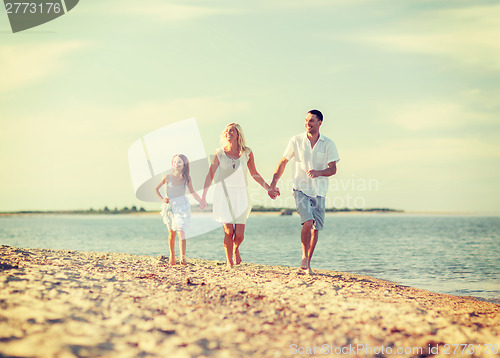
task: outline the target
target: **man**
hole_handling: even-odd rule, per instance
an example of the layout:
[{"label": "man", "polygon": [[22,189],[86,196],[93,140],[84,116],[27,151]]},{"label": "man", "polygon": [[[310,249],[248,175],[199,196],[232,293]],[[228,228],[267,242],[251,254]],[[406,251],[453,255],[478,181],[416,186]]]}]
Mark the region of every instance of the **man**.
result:
[{"label": "man", "polygon": [[306,114],[305,123],[306,132],[292,137],[273,176],[270,194],[279,192],[275,185],[281,177],[289,160],[293,158],[293,193],[298,213],[301,219],[302,225],[301,235],[302,257],[300,268],[308,274],[312,274],[310,263],[318,238],[318,231],[322,230],[325,216],[325,198],[328,188],[328,178],[336,173],[337,169],[336,164],[339,160],[338,152],[333,141],[320,134],[320,128],[323,122],[323,114],[318,110],[311,110]]}]

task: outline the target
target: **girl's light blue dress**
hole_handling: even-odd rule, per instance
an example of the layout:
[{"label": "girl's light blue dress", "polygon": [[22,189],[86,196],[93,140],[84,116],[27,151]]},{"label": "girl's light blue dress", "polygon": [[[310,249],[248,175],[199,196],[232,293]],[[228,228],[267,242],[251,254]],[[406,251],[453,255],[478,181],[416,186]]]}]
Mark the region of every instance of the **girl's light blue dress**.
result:
[{"label": "girl's light blue dress", "polygon": [[172,178],[169,174],[168,178],[168,184],[166,184],[166,195],[169,199],[169,203],[162,202],[160,214],[169,231],[186,231],[187,226],[189,223],[191,215],[190,212],[190,204],[188,199],[185,194],[186,190],[186,182],[179,185],[173,185]]}]

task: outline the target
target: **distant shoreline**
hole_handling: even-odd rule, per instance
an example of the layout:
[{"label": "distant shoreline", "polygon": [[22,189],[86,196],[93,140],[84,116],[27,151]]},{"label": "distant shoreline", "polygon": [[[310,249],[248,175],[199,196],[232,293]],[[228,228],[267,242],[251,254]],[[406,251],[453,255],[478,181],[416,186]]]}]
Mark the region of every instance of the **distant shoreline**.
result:
[{"label": "distant shoreline", "polygon": [[[27,210],[7,212],[0,212],[0,216],[13,215],[34,215],[39,214],[62,215],[106,215],[129,214],[156,214],[160,212],[158,210],[150,211],[143,209],[145,208],[137,209],[132,209],[124,208],[126,209],[114,210],[95,210],[91,209],[87,210],[49,210],[45,211],[39,210]],[[329,208],[325,210],[328,213],[404,213],[404,211],[395,209],[385,208],[353,209],[344,208],[342,209]],[[283,215],[291,215],[292,213],[296,213],[296,209],[292,208],[270,208],[258,206],[252,207],[252,213],[275,213]],[[194,213],[207,213],[211,212],[211,207],[209,207],[203,211],[195,208],[191,210]]]},{"label": "distant shoreline", "polygon": [[[325,214],[346,215],[384,214],[422,215],[448,215],[481,216],[499,216],[499,213],[456,212],[440,211],[409,211],[381,208],[375,208],[371,209],[327,209]],[[41,211],[33,210],[27,211],[0,212],[0,217],[4,216],[43,215],[131,215],[159,215],[160,210],[150,211],[145,210],[139,211],[125,211],[121,210],[117,211],[87,210],[59,210]],[[257,207],[252,209],[252,214],[274,214],[278,216],[282,216],[297,215],[295,209],[269,208],[261,208]],[[192,214],[211,214],[211,209],[202,210],[192,210]]]}]

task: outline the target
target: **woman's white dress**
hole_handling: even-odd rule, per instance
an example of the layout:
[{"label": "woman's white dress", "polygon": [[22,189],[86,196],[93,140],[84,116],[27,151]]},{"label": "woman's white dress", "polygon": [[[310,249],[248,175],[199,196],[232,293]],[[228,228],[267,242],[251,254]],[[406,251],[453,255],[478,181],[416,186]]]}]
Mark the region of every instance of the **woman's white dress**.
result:
[{"label": "woman's white dress", "polygon": [[237,159],[230,159],[221,148],[216,153],[220,163],[215,176],[215,182],[213,206],[213,216],[214,220],[224,223],[245,224],[248,217],[251,211],[251,207],[247,185],[247,176],[248,168],[247,164],[249,159],[250,149],[248,149]]}]

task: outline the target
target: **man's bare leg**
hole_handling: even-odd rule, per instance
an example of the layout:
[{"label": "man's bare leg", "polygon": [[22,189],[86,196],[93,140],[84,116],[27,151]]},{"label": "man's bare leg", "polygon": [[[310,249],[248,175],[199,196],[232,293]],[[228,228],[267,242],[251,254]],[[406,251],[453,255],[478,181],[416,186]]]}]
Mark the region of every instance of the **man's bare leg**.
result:
[{"label": "man's bare leg", "polygon": [[228,224],[224,223],[223,225],[224,227],[224,231],[225,235],[224,240],[224,246],[227,260],[227,264],[228,268],[232,268],[234,264],[233,261],[233,241],[234,231],[233,224]]},{"label": "man's bare leg", "polygon": [[310,263],[318,240],[318,230],[311,229],[311,239],[308,254],[308,274],[311,275],[313,274]]},{"label": "man's bare leg", "polygon": [[308,252],[308,267],[310,267],[311,258],[312,258],[314,250],[318,240],[318,230],[311,229],[311,237],[310,244]]},{"label": "man's bare leg", "polygon": [[245,224],[236,224],[235,227],[234,239],[233,241],[234,245],[233,248],[235,260],[235,265],[239,265],[242,261],[239,250],[239,246],[240,246],[244,238],[244,236]]},{"label": "man's bare leg", "polygon": [[311,240],[311,234],[313,223],[312,219],[307,221],[302,224],[301,236],[301,240],[302,252],[303,253],[300,268],[304,270],[307,270],[309,266],[309,251]]}]

